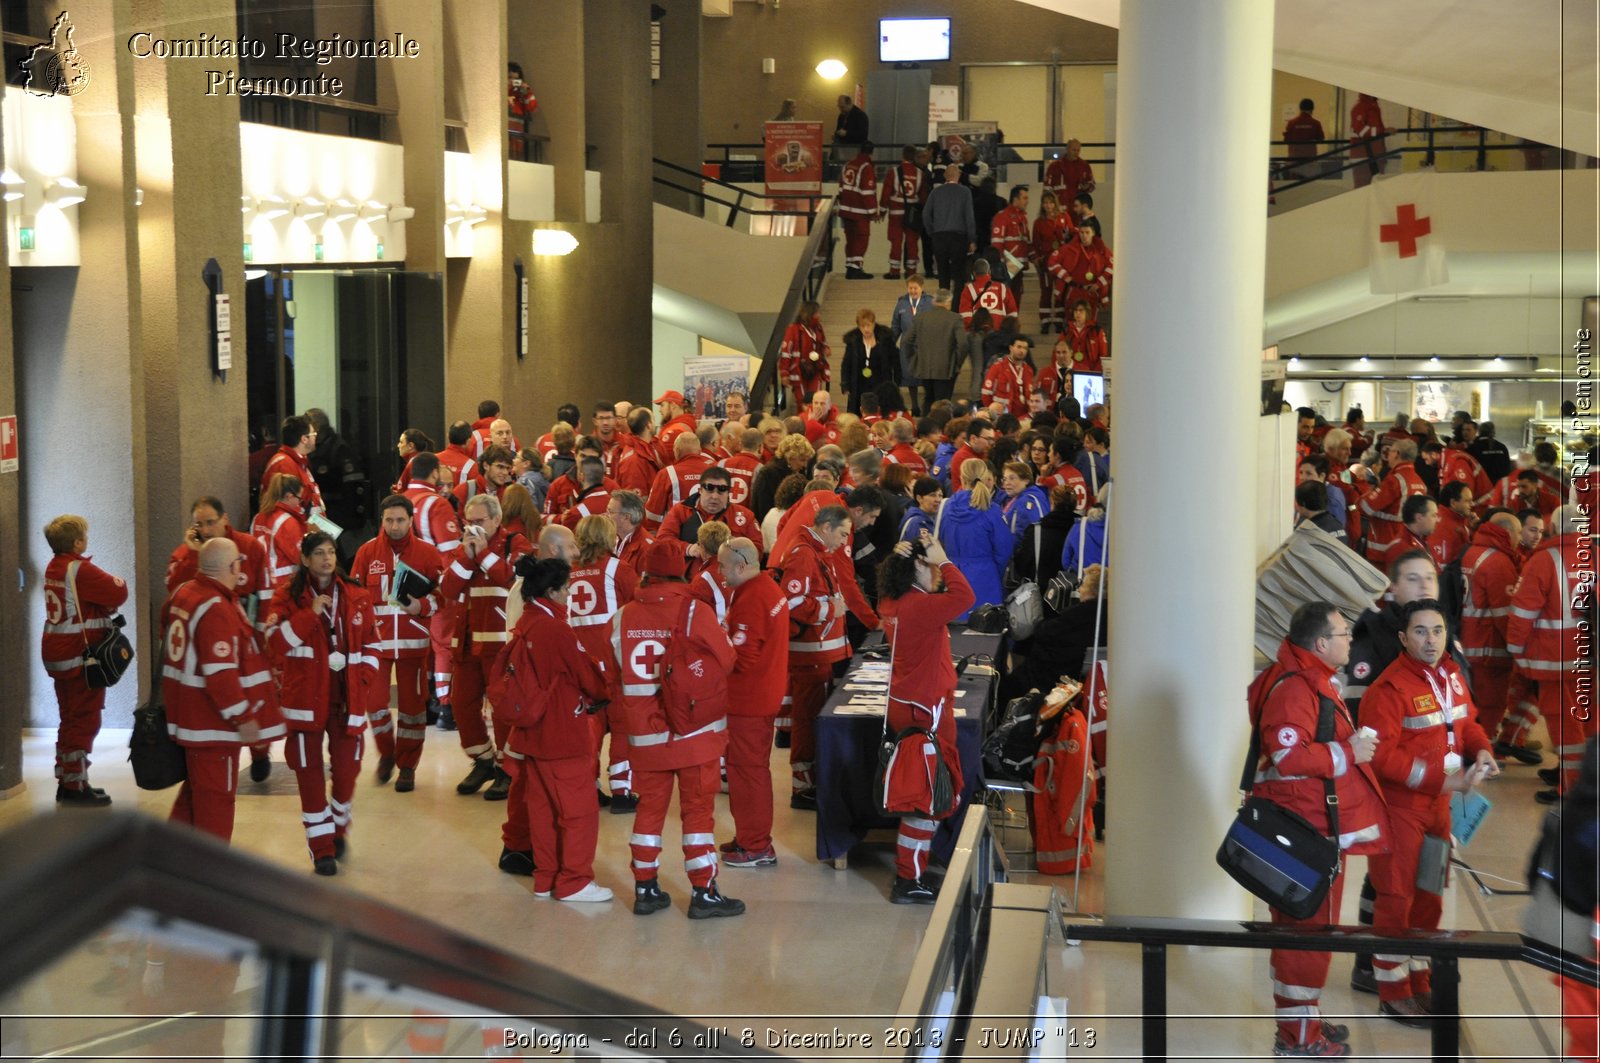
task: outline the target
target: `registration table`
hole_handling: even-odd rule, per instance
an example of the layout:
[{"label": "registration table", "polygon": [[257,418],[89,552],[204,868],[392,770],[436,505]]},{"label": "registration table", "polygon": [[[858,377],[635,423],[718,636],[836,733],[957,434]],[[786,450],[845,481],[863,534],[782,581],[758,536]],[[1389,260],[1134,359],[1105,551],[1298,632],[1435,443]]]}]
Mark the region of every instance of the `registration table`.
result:
[{"label": "registration table", "polygon": [[[847,674],[837,682],[818,719],[816,732],[817,858],[843,870],[850,849],[874,829],[896,829],[899,820],[879,815],[875,807],[874,786],[879,747],[884,728],[884,697],[881,684],[888,658],[870,653],[876,647],[882,654],[882,634],[873,632],[863,644]],[[973,632],[960,623],[950,626],[952,655],[974,657],[959,680],[955,707],[958,745],[963,777],[961,809],[968,806],[980,782],[982,740],[988,712],[999,684],[995,668],[1003,650],[1004,635]],[[958,814],[942,822],[932,842],[933,855],[942,862],[949,859],[960,818]]]}]

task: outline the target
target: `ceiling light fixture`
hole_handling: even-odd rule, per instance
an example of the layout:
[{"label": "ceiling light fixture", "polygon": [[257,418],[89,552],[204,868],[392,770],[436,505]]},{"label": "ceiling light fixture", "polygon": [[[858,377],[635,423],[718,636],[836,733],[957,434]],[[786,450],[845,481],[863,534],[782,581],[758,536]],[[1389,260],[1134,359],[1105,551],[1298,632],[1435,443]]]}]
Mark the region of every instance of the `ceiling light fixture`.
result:
[{"label": "ceiling light fixture", "polygon": [[815,69],[819,76],[827,80],[837,80],[845,76],[848,71],[847,67],[841,60],[830,58],[819,63]]}]

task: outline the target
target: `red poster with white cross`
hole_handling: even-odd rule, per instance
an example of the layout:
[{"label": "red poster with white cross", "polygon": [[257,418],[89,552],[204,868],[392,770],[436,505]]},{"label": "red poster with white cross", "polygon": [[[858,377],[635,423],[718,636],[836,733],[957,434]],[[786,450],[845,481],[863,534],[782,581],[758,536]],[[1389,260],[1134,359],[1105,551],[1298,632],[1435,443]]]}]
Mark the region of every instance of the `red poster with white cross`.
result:
[{"label": "red poster with white cross", "polygon": [[0,473],[17,472],[19,465],[19,440],[16,414],[0,417]]}]

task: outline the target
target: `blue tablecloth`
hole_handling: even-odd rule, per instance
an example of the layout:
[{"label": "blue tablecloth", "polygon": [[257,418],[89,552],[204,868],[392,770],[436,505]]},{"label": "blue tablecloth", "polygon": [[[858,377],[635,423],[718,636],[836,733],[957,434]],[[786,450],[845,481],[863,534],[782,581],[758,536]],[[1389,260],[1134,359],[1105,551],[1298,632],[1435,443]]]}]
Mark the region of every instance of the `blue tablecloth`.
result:
[{"label": "blue tablecloth", "polygon": [[[877,814],[873,792],[879,744],[884,728],[883,715],[840,714],[838,710],[853,694],[842,689],[852,673],[847,673],[825,705],[817,724],[817,856],[822,861],[842,857],[872,829],[895,829],[899,821]],[[969,804],[980,783],[982,742],[987,712],[998,687],[998,677],[986,669],[972,668],[960,679],[960,689],[966,691],[957,704],[967,715],[957,716],[957,742],[963,777],[961,809]],[[965,634],[964,624],[951,626],[952,653],[961,656],[976,653],[997,659],[1003,646],[1003,635]],[[933,841],[933,855],[943,863],[953,850],[960,814],[942,821]],[[876,632],[862,645],[865,650],[883,641]]]}]

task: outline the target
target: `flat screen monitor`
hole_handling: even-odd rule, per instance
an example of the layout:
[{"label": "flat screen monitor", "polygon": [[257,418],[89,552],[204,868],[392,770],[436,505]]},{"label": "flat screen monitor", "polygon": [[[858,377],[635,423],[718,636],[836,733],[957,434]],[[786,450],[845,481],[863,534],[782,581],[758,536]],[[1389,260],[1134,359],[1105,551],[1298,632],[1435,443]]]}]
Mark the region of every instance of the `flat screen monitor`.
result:
[{"label": "flat screen monitor", "polygon": [[951,22],[950,18],[895,18],[879,20],[879,47],[880,61],[885,63],[946,61],[950,59]]},{"label": "flat screen monitor", "polygon": [[1090,405],[1104,403],[1105,399],[1104,376],[1099,374],[1075,372],[1072,376],[1072,396],[1078,400],[1080,412],[1087,410]]}]

